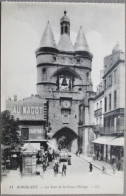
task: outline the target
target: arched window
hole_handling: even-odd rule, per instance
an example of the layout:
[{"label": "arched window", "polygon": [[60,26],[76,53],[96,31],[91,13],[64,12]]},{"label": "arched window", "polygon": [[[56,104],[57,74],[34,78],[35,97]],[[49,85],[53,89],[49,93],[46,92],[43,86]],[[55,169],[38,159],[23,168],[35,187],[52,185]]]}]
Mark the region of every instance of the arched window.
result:
[{"label": "arched window", "polygon": [[65,33],[67,33],[67,26],[65,26]]},{"label": "arched window", "polygon": [[63,34],[63,25],[61,28],[61,34]]},{"label": "arched window", "polygon": [[80,63],[80,58],[77,58],[77,63]]},{"label": "arched window", "polygon": [[82,90],[82,88],[79,88],[78,91],[81,92]]},{"label": "arched window", "polygon": [[57,83],[59,87],[59,90],[62,91],[68,91],[72,89],[73,85],[73,78],[71,76],[67,75],[60,75],[58,78]]},{"label": "arched window", "polygon": [[87,80],[89,80],[89,72],[86,73]]},{"label": "arched window", "polygon": [[56,61],[56,57],[54,55],[53,60]]},{"label": "arched window", "polygon": [[42,68],[42,81],[46,81],[47,79],[47,69],[46,68]]}]

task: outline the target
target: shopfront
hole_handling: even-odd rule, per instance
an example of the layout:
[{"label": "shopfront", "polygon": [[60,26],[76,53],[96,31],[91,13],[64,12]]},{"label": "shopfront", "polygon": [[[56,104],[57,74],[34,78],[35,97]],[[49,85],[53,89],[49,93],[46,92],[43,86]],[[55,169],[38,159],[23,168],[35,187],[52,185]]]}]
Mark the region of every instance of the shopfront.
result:
[{"label": "shopfront", "polygon": [[17,100],[17,98],[13,100],[7,100],[6,108],[9,110],[14,117],[14,119],[18,119],[19,124],[20,128],[20,136],[24,144],[23,147],[24,148],[26,143],[31,143],[34,148],[37,149],[37,161],[41,160],[40,159],[40,155],[41,147],[45,149],[46,149],[47,146],[46,141],[46,131],[45,129],[47,117],[47,105],[46,100],[43,100],[40,96],[36,95],[31,95],[31,97],[26,98],[22,100]]},{"label": "shopfront", "polygon": [[98,138],[91,142],[95,143],[94,144],[94,153],[97,160],[101,160],[103,161],[110,162],[111,157],[110,154],[110,141],[111,141],[116,137],[108,136],[102,136]]},{"label": "shopfront", "polygon": [[123,170],[124,164],[123,166],[124,158],[124,137],[117,137],[107,136],[103,136],[101,137],[100,137],[93,141],[94,145],[94,153],[97,160],[103,160],[112,164],[115,163],[116,163],[116,166],[118,170]]},{"label": "shopfront", "polygon": [[110,142],[111,148],[111,163],[113,164],[115,161],[117,169],[119,170],[123,170],[124,168],[124,137],[118,137],[116,138]]}]

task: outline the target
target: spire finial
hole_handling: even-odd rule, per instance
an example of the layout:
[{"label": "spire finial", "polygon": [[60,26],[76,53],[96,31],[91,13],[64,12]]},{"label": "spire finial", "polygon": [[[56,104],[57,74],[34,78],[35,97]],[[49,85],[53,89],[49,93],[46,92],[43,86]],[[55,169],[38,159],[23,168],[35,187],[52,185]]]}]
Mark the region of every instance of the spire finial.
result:
[{"label": "spire finial", "polygon": [[65,11],[64,9],[64,15],[68,14],[67,13],[66,9]]}]

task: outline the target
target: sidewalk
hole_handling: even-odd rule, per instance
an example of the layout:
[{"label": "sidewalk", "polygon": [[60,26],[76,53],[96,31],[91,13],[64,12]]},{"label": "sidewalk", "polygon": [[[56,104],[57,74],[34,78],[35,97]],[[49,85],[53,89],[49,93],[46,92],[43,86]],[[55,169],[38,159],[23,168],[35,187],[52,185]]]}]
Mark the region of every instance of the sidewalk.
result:
[{"label": "sidewalk", "polygon": [[10,170],[9,170],[5,169],[7,170],[1,171],[1,176],[7,176],[9,174]]},{"label": "sidewalk", "polygon": [[91,162],[93,166],[97,168],[102,171],[102,167],[104,166],[106,170],[106,174],[111,176],[119,178],[123,178],[124,176],[124,172],[122,171],[118,171],[116,170],[114,174],[113,172],[112,165],[108,163],[107,163],[104,161],[93,160],[93,158],[92,157],[88,157],[84,155],[80,154],[82,155],[76,155],[88,162]]}]

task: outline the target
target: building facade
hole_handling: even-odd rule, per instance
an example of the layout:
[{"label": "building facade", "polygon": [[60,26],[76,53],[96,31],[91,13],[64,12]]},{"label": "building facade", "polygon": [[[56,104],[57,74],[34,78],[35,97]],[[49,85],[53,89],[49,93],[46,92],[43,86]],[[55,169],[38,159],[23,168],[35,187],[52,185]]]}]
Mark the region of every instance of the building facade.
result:
[{"label": "building facade", "polygon": [[92,156],[94,151],[94,147],[92,143],[92,142],[96,137],[96,135],[94,125],[94,100],[95,94],[92,90],[91,92],[87,92],[87,97],[80,101],[79,108],[79,119],[78,136],[78,148],[79,152],[87,156]]},{"label": "building facade", "polygon": [[[96,96],[94,98],[94,123],[96,127],[95,126],[96,130],[96,137],[100,136],[99,135],[103,133],[104,121],[104,86],[103,79],[102,79],[101,80],[99,86],[98,84],[97,89]],[[102,77],[103,75],[103,71],[101,71],[101,79]]]},{"label": "building facade", "polygon": [[14,99],[12,100],[9,98],[6,102],[6,109],[9,110],[16,120],[17,119],[18,119],[20,128],[20,135],[24,143],[30,142],[38,150],[40,150],[42,146],[45,146],[45,142],[46,134],[45,129],[46,125],[47,113],[47,105],[46,100],[44,100],[40,97],[37,95],[31,95],[31,97],[26,98],[22,100],[17,100],[17,96],[14,96]]},{"label": "building facade", "polygon": [[[19,118],[21,130],[21,135],[25,142],[29,141],[35,143],[38,141],[40,146],[42,145],[40,140],[49,139],[54,140],[58,147],[66,148],[74,152],[81,149],[82,152],[86,154],[90,152],[89,148],[92,138],[93,134],[91,124],[91,120],[93,117],[92,112],[93,98],[93,93],[92,89],[93,87],[91,79],[92,63],[93,56],[89,49],[89,47],[85,36],[82,27],[80,27],[74,46],[72,44],[70,37],[70,20],[67,15],[66,10],[60,20],[60,39],[58,45],[56,44],[51,28],[49,21],[41,38],[40,44],[38,48],[35,53],[36,54],[37,70],[37,95],[25,99],[20,101],[14,100],[7,100],[7,109],[11,111],[15,118]],[[79,108],[81,108],[81,104],[83,105],[84,117],[83,127],[81,128]],[[83,141],[80,145],[80,141],[81,133],[83,136]]]},{"label": "building facade", "polygon": [[48,101],[48,127],[50,127],[47,135],[49,135],[50,139],[55,139],[58,145],[60,145],[61,138],[65,138],[66,147],[70,150],[76,151],[78,143],[78,127],[79,117],[78,108],[81,100],[86,98],[86,96],[90,97],[87,92],[92,91],[91,73],[92,67],[92,60],[93,56],[89,50],[88,44],[81,26],[74,46],[72,44],[70,37],[70,20],[67,15],[66,11],[64,11],[64,16],[60,20],[60,33],[61,31],[60,39],[58,45],[56,45],[49,21],[41,39],[39,48],[36,50],[37,68],[37,94]]},{"label": "building facade", "polygon": [[65,10],[63,15],[60,20],[60,39],[58,44],[56,44],[49,21],[41,38],[40,44],[35,53],[36,57],[37,79],[37,95],[18,101],[16,97],[12,100],[7,100],[6,109],[11,111],[11,114],[16,118],[18,118],[21,130],[21,136],[25,143],[30,141],[38,150],[46,146],[47,140],[53,141],[52,144],[55,144],[59,148],[66,148],[73,152],[78,151],[88,156],[92,155],[95,152],[97,159],[111,161],[113,155],[118,160],[123,157],[123,153],[124,127],[125,83],[124,79],[125,77],[124,53],[119,48],[118,43],[110,55],[104,58],[104,72],[101,77],[101,82],[97,89],[97,93],[93,93],[93,87],[91,79],[92,63],[93,56],[89,49],[89,48],[82,26],[80,28],[74,46],[73,45],[70,38],[70,21]]},{"label": "building facade", "polygon": [[117,42],[117,44],[112,51],[112,54],[109,55],[104,58],[104,73],[103,77],[104,85],[104,119],[103,118],[104,124],[104,128],[99,138],[94,141],[95,145],[99,146],[100,155],[99,159],[104,160],[105,160],[112,163],[114,158],[117,164],[123,159],[124,155],[124,120],[125,98],[125,58],[124,53],[119,49],[119,45]]}]

